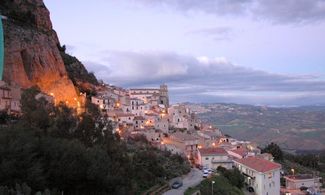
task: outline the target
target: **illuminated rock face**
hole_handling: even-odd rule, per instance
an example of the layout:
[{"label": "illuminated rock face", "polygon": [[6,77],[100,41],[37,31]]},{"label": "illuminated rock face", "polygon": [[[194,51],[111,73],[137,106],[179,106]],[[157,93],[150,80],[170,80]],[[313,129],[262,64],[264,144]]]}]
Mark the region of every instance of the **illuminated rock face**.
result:
[{"label": "illuminated rock face", "polygon": [[66,71],[62,58],[58,49],[59,41],[50,21],[49,12],[44,5],[43,0],[7,0],[1,5],[0,10],[2,14],[8,16],[8,20],[4,21],[5,47],[5,58],[3,80],[9,83],[16,83],[25,89],[34,85],[39,86],[42,91],[49,94],[51,93],[55,95],[56,102],[63,101],[68,101],[71,106],[77,105],[77,95],[76,90]]}]

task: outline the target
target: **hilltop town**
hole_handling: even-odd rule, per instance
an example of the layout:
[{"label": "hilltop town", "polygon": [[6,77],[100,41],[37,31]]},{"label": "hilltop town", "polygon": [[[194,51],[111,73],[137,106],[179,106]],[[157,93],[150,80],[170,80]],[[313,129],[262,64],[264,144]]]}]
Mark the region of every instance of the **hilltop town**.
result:
[{"label": "hilltop town", "polygon": [[[256,143],[249,141],[238,140],[229,136],[224,134],[219,128],[202,121],[198,118],[197,113],[192,111],[188,105],[184,104],[178,104],[170,105],[168,90],[168,86],[163,84],[158,88],[136,88],[126,89],[103,83],[103,84],[96,86],[96,95],[88,97],[94,105],[98,107],[102,119],[111,122],[113,134],[118,134],[122,139],[127,139],[141,135],[145,137],[150,144],[160,150],[169,152],[183,156],[194,166],[204,170],[203,175],[200,180],[213,174],[213,171],[221,167],[228,169],[232,169],[236,167],[246,176],[245,180],[250,190],[254,191],[258,194],[278,194],[280,191],[280,178],[283,171],[281,164],[274,162],[274,157],[269,153],[263,153]],[[19,87],[7,85],[6,83],[2,82],[0,94],[1,110],[13,114],[19,115],[21,113],[20,106],[20,101],[21,91]],[[317,191],[320,190],[320,178],[304,175],[302,180],[307,182],[309,181],[313,183],[312,187]],[[48,94],[41,92],[35,96],[35,99],[43,98],[47,101],[53,104],[57,104],[54,93]],[[302,181],[289,175],[286,178],[288,185],[288,190],[293,190],[299,188],[297,183]],[[83,102],[78,102],[79,107],[75,109],[79,114],[84,112]]]},{"label": "hilltop town", "polygon": [[[239,112],[232,107],[205,106],[184,104],[170,104],[168,85],[163,84],[154,88],[124,88],[97,81],[94,73],[89,73],[78,59],[66,53],[66,47],[61,45],[50,21],[49,13],[42,0],[6,1],[0,5],[1,13],[5,15],[4,30],[5,45],[4,60],[4,78],[0,82],[0,112],[1,116],[0,147],[1,158],[0,169],[0,192],[15,190],[19,193],[23,190],[32,192],[51,190],[58,194],[98,194],[158,194],[156,188],[167,195],[183,194],[186,189],[202,190],[202,194],[227,192],[235,185],[236,194],[246,193],[259,195],[296,194],[318,194],[321,189],[321,177],[313,172],[318,168],[319,159],[313,160],[307,171],[303,171],[306,167],[300,166],[304,162],[296,163],[288,162],[281,157],[271,154],[281,151],[276,144],[270,144],[268,149],[261,149],[254,139],[242,140],[230,136],[223,131],[222,126],[217,126],[214,119],[202,120],[207,112],[224,108],[228,113]],[[213,191],[216,177],[224,181],[217,190],[228,185],[222,192]],[[237,185],[231,182],[227,176],[239,181]],[[96,108],[96,116],[89,110],[92,106]],[[148,188],[154,188],[153,192],[147,193]],[[239,113],[246,116],[248,112],[244,111]],[[204,181],[208,187],[204,187]]]}]

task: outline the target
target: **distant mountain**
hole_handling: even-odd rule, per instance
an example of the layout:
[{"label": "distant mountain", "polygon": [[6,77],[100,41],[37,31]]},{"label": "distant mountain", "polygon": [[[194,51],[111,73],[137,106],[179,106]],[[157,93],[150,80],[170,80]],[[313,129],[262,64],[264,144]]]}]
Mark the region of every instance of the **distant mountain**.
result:
[{"label": "distant mountain", "polygon": [[320,150],[325,149],[325,106],[284,107],[277,107],[257,106],[233,104],[217,104],[188,104],[193,110],[198,112],[199,117],[203,120],[214,124],[220,128],[224,133],[240,139],[256,141],[258,143],[262,145],[272,142],[278,143],[282,148],[290,150]]}]

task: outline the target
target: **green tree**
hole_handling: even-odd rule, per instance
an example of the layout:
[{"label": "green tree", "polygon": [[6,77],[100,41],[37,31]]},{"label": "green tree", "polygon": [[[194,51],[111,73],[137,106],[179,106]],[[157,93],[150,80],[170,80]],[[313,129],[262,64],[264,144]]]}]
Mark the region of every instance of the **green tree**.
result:
[{"label": "green tree", "polygon": [[49,123],[51,122],[50,117],[50,113],[53,113],[54,106],[48,102],[43,98],[36,100],[35,97],[38,93],[40,93],[39,89],[38,89],[34,87],[27,89],[22,93],[21,104],[21,108],[23,116],[22,117],[21,124],[27,128],[30,128],[36,131],[39,136],[40,136],[40,134],[46,133],[51,124]]},{"label": "green tree", "polygon": [[276,144],[272,142],[272,143],[267,146],[263,149],[262,148],[262,153],[269,153],[273,155],[271,156],[273,156],[275,160],[280,161],[284,160],[283,159],[283,152],[280,147]]},{"label": "green tree", "polygon": [[71,138],[71,137],[75,130],[77,126],[77,122],[78,120],[74,114],[74,110],[70,108],[65,104],[63,103],[61,103],[55,107],[55,113],[53,119],[52,118],[53,122],[51,129],[51,132],[53,136],[56,136],[64,138]]}]

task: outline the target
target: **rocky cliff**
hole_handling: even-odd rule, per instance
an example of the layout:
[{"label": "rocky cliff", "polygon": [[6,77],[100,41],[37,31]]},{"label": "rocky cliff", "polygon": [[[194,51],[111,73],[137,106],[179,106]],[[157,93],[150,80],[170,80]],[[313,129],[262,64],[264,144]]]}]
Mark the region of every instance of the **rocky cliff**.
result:
[{"label": "rocky cliff", "polygon": [[42,0],[3,0],[0,4],[0,10],[1,14],[7,16],[8,20],[4,20],[5,48],[4,80],[9,83],[16,83],[25,88],[37,85],[42,91],[55,96],[56,101],[68,101],[70,105],[76,105],[77,93],[75,87],[68,74],[58,47],[60,44],[56,33],[53,29],[49,13]]}]

